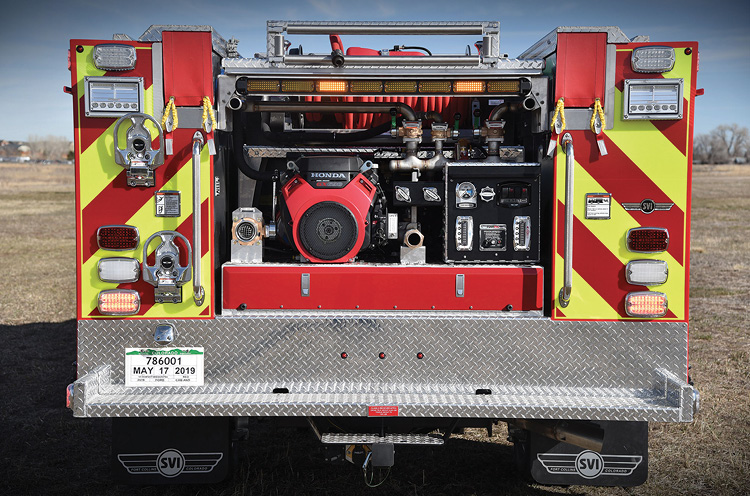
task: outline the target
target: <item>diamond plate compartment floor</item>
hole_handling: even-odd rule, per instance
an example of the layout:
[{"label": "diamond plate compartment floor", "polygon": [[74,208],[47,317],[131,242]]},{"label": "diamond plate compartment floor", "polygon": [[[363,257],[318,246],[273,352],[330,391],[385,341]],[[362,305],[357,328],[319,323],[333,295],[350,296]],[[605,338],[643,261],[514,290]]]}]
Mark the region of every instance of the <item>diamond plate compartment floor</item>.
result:
[{"label": "diamond plate compartment floor", "polygon": [[[205,348],[205,385],[200,387],[125,387],[124,382],[124,350],[128,347],[155,347],[154,327],[169,321],[131,320],[88,320],[79,322],[79,378],[75,386],[74,413],[78,416],[98,417],[119,416],[367,416],[369,406],[398,406],[398,416],[416,417],[549,418],[666,421],[688,421],[692,419],[692,388],[681,379],[687,368],[687,324],[666,322],[557,322],[542,318],[509,318],[497,313],[257,312],[243,317],[224,317],[210,321],[172,321],[177,336],[171,346],[199,346]],[[273,394],[282,387],[289,393]]]}]

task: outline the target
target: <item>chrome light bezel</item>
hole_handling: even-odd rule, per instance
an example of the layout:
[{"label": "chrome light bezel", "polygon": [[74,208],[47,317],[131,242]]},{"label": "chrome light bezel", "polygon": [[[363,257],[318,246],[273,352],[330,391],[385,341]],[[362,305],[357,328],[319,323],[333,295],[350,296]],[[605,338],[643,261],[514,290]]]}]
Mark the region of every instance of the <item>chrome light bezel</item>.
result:
[{"label": "chrome light bezel", "polygon": [[[116,289],[112,289],[110,290],[100,291],[97,298],[97,308],[102,315],[113,316],[125,316],[137,314],[140,309],[141,301],[140,295],[136,290]],[[135,298],[136,307],[134,311],[123,312],[111,311],[106,311],[102,310],[102,296],[108,294],[116,294],[114,293],[125,294],[129,294],[136,297]]]},{"label": "chrome light bezel", "polygon": [[[630,261],[626,266],[626,279],[629,284],[644,286],[658,286],[666,283],[668,279],[668,266],[667,262],[662,260],[641,259]],[[649,281],[641,280],[635,280],[633,277],[634,268],[640,265],[650,265],[655,267],[659,266],[663,267],[663,279]]]},{"label": "chrome light bezel", "polygon": [[94,46],[92,56],[94,64],[98,69],[108,71],[125,71],[134,69],[137,61],[137,54],[134,46],[116,43],[109,43],[107,44],[101,44]]},{"label": "chrome light bezel", "polygon": [[[678,120],[683,118],[684,81],[681,77],[676,79],[625,79],[623,89],[623,120]],[[666,89],[677,96],[667,99],[664,93]],[[651,96],[652,100],[636,100],[636,98],[642,99]],[[647,95],[648,91],[646,87],[650,87],[651,95]],[[660,90],[663,94],[656,94]]]},{"label": "chrome light bezel", "polygon": [[[643,46],[634,49],[631,56],[631,67],[634,72],[645,73],[662,73],[670,71],[674,68],[676,58],[674,48],[665,46]],[[668,55],[660,59],[665,61],[662,66],[649,68],[644,66],[648,61],[659,60],[659,58],[649,57],[649,52],[653,53],[658,51],[667,51]]]},{"label": "chrome light bezel", "polygon": [[[624,304],[626,313],[628,316],[636,318],[657,318],[664,317],[668,311],[668,301],[667,296],[664,292],[646,291],[640,291],[636,292],[631,292],[626,295]],[[629,309],[628,301],[635,296],[654,296],[663,297],[664,304],[664,308],[663,312],[656,314],[633,314]]]},{"label": "chrome light bezel", "polygon": [[[102,282],[113,283],[130,283],[138,281],[140,277],[140,263],[138,259],[127,257],[109,257],[100,259],[97,265],[97,270],[99,277]],[[105,277],[103,274],[106,268],[102,266],[108,264],[131,264],[133,269],[133,275],[127,278],[117,278]],[[128,271],[126,267],[123,271],[127,273]]]}]

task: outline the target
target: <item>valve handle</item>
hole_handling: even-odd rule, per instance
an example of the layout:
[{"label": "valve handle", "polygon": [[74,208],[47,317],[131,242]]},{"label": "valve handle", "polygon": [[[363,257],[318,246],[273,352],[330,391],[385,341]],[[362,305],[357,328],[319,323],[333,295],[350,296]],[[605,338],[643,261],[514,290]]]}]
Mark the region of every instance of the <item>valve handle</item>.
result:
[{"label": "valve handle", "polygon": [[[191,279],[191,272],[192,248],[190,243],[185,236],[175,231],[165,230],[154,233],[150,236],[143,245],[143,276],[145,281],[158,287],[160,278],[158,272],[162,270],[170,270],[171,273],[168,279],[173,279],[176,286],[180,286]],[[188,262],[186,266],[179,266],[179,249],[174,242],[174,238],[180,238],[185,244],[188,250]],[[147,258],[149,245],[157,236],[161,238],[161,244],[155,249],[155,265],[148,265]],[[168,256],[172,258],[170,267],[164,267],[162,260]]]},{"label": "valve handle", "polygon": [[[142,113],[129,113],[119,118],[114,127],[114,154],[115,162],[124,167],[129,168],[132,161],[136,160],[144,163],[152,170],[164,163],[164,138],[161,124],[150,115]],[[127,147],[123,149],[119,147],[119,127],[128,119],[131,123],[126,133]],[[144,125],[147,120],[152,122],[158,132],[159,142],[159,148],[154,150],[151,145],[152,139],[150,131]]]}]

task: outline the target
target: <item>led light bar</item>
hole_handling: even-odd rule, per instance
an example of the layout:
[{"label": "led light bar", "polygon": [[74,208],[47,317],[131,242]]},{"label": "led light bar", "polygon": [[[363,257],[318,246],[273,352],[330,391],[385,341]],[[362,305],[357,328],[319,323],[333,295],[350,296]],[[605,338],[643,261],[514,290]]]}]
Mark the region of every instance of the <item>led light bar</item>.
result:
[{"label": "led light bar", "polygon": [[421,81],[419,84],[419,93],[449,93],[451,90],[451,81]]},{"label": "led light bar", "polygon": [[675,62],[675,52],[673,48],[662,46],[651,46],[647,47],[639,47],[634,49],[631,58],[631,66],[634,72],[649,73],[661,73],[669,71],[673,69]]},{"label": "led light bar", "polygon": [[415,93],[417,90],[417,81],[386,81],[384,84],[384,91],[387,93]]},{"label": "led light bar", "polygon": [[485,85],[484,81],[459,80],[453,83],[453,88],[455,93],[483,93],[485,89]]},{"label": "led light bar", "polygon": [[492,80],[487,82],[487,93],[520,93],[520,80]]},{"label": "led light bar", "polygon": [[627,315],[632,317],[647,318],[657,318],[666,315],[668,308],[667,298],[664,293],[647,291],[641,292],[632,292],[627,294],[625,300],[625,308]]},{"label": "led light bar", "polygon": [[118,283],[126,283],[135,282],[139,279],[140,271],[140,264],[138,260],[133,258],[119,257],[112,257],[99,260],[98,265],[98,272],[100,280],[104,282]]},{"label": "led light bar", "polygon": [[315,88],[315,81],[309,80],[281,80],[281,92],[304,93],[310,93],[314,92]]},{"label": "led light bar", "polygon": [[95,46],[93,50],[93,58],[94,64],[99,70],[116,71],[124,71],[134,69],[137,58],[135,47],[129,45],[119,44],[101,44]]},{"label": "led light bar", "polygon": [[627,247],[629,251],[639,253],[653,253],[666,251],[669,245],[669,236],[667,228],[649,227],[634,228],[629,230],[627,236]]},{"label": "led light bar", "polygon": [[351,93],[382,93],[382,82],[377,80],[354,80],[349,82],[350,88]]},{"label": "led light bar", "polygon": [[117,289],[101,291],[98,296],[98,308],[100,313],[104,315],[123,316],[136,314],[140,308],[140,296],[138,292],[133,290]]},{"label": "led light bar", "polygon": [[626,279],[629,284],[648,286],[652,286],[664,284],[667,280],[668,276],[668,266],[666,261],[656,260],[635,260],[628,263],[626,267]]},{"label": "led light bar", "polygon": [[327,93],[343,93],[347,92],[348,88],[347,81],[341,80],[322,80],[317,82],[317,91]]},{"label": "led light bar", "polygon": [[263,93],[268,92],[279,92],[279,80],[272,80],[258,79],[256,80],[247,80],[246,85],[245,92],[259,92]]},{"label": "led light bar", "polygon": [[97,241],[99,248],[112,251],[118,251],[133,250],[137,248],[139,244],[139,232],[137,227],[126,225],[109,225],[107,226],[101,226],[97,231]]}]

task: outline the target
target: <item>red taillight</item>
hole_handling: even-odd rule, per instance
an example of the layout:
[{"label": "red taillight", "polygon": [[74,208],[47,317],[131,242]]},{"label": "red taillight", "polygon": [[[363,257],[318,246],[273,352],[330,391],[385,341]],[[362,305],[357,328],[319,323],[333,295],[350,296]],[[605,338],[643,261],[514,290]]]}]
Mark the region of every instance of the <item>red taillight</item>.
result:
[{"label": "red taillight", "polygon": [[117,289],[101,291],[98,296],[98,310],[104,315],[116,315],[116,316],[136,314],[140,308],[140,296],[138,292],[133,290],[128,290]]},{"label": "red taillight", "polygon": [[632,252],[647,253],[662,252],[667,250],[669,243],[669,236],[667,228],[645,227],[630,229],[627,236],[627,248]]},{"label": "red taillight", "polygon": [[625,309],[627,314],[632,317],[650,318],[661,317],[666,315],[668,307],[666,294],[658,292],[645,291],[643,292],[632,292],[627,294],[625,301]]},{"label": "red taillight", "polygon": [[132,250],[137,248],[139,244],[139,233],[137,228],[133,226],[122,225],[101,226],[97,231],[97,240],[98,244],[101,249],[117,251],[128,250]]}]

